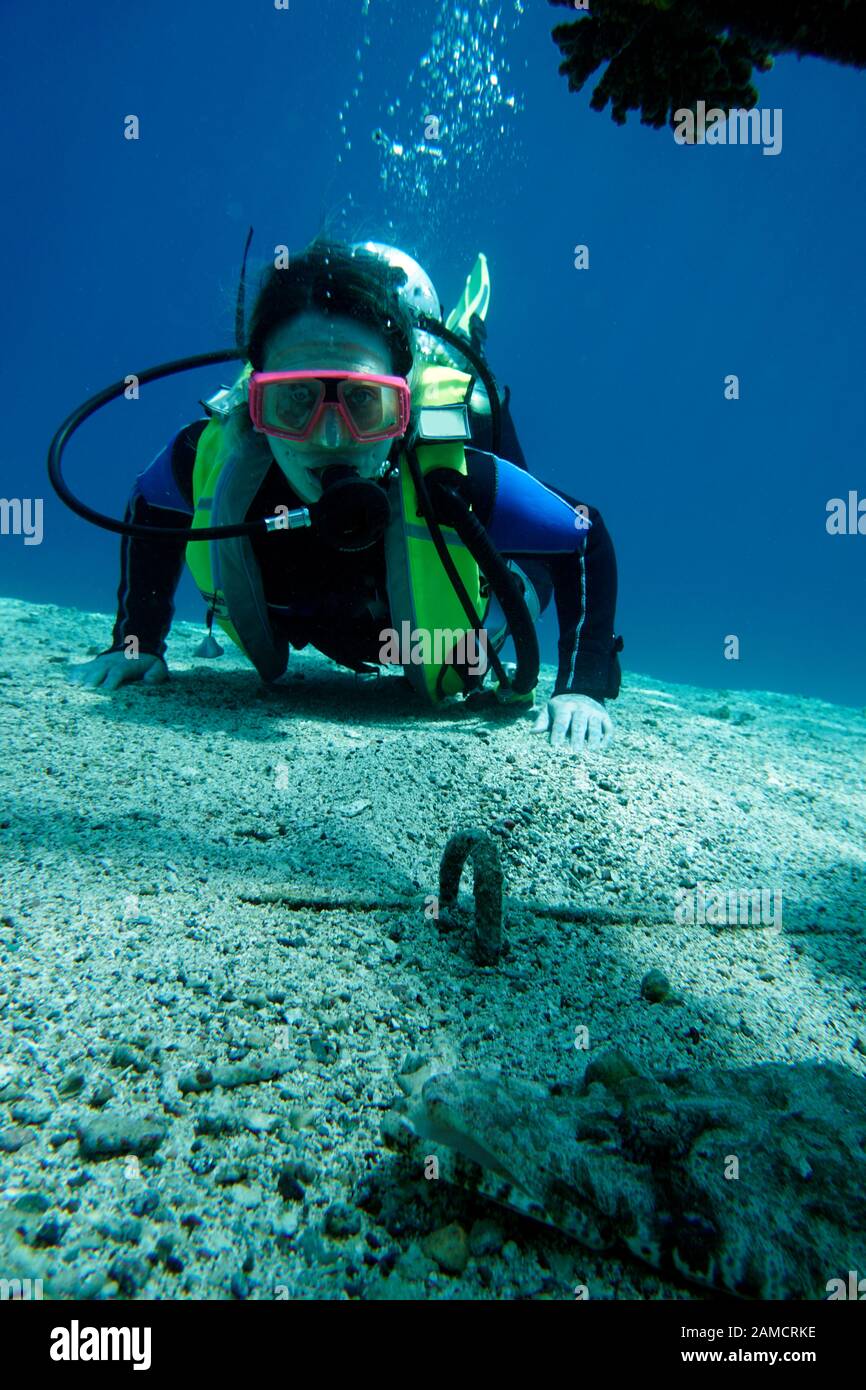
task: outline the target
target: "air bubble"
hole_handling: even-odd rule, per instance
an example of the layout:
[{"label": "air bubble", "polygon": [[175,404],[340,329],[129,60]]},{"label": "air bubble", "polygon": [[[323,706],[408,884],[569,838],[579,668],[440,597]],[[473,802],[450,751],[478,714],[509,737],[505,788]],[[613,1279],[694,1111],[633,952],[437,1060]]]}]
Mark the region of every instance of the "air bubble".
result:
[{"label": "air bubble", "polygon": [[[438,19],[419,58],[401,76],[402,101],[386,89],[379,98],[390,134],[378,129],[370,133],[380,149],[379,174],[387,196],[384,211],[387,219],[396,207],[431,199],[423,215],[430,236],[453,222],[453,211],[461,190],[475,185],[479,175],[502,170],[504,160],[513,165],[515,151],[507,136],[516,137],[512,114],[523,105],[502,90],[517,62],[510,45],[525,4],[519,0],[513,13],[501,0],[475,0],[473,6],[449,0],[435,0],[433,7]],[[448,130],[443,135],[446,147],[419,142],[414,134],[433,111],[449,114]],[[365,77],[361,72],[356,77],[356,94]],[[364,45],[369,48],[372,32],[364,34]],[[376,78],[371,74],[370,86],[375,88]]]}]

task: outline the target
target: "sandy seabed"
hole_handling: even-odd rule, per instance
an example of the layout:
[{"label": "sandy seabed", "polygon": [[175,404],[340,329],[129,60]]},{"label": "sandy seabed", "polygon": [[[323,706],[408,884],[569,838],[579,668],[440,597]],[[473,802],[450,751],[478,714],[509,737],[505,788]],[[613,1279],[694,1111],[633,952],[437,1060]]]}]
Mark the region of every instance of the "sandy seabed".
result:
[{"label": "sandy seabed", "polygon": [[[41,1278],[50,1298],[571,1298],[578,1283],[600,1298],[703,1298],[629,1258],[590,1254],[566,1237],[450,1187],[408,1176],[379,1135],[399,1074],[427,1057],[440,1065],[495,1068],[544,1082],[579,1082],[589,1056],[616,1046],[648,1070],[831,1059],[865,1075],[866,712],[784,695],[678,686],[628,673],[613,713],[617,739],[605,755],[573,756],[530,733],[533,718],[426,709],[396,675],[362,681],[309,650],[293,654],[285,682],[268,689],[233,650],[214,662],[192,657],[202,628],[177,622],[167,652],[173,679],[163,687],[126,686],[112,696],[71,685],[67,668],[108,645],[108,615],[0,600],[2,760],[0,951],[0,1277]],[[507,953],[495,968],[475,965],[467,931],[442,931],[429,909],[446,840],[463,826],[491,832],[500,847],[508,894]],[[684,903],[716,889],[781,894],[781,919],[735,924],[683,920]],[[633,924],[574,924],[533,911],[539,901],[608,908]],[[468,1233],[471,1256],[455,1273],[430,1239],[456,1223]],[[655,968],[671,981],[665,1004],[642,997],[641,980]],[[543,667],[540,691],[551,691],[555,671]]]}]

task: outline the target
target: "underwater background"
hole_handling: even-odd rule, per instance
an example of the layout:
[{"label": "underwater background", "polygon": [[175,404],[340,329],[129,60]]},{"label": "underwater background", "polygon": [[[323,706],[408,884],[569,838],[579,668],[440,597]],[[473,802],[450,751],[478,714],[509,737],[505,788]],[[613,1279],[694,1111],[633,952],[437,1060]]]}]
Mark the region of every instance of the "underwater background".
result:
[{"label": "underwater background", "polygon": [[[617,125],[567,88],[550,30],[570,16],[542,0],[415,0],[290,0],[290,4],[153,0],[145,11],[100,0],[78,9],[50,0],[38,9],[8,0],[3,14],[3,135],[7,213],[0,227],[5,286],[7,396],[2,493],[45,500],[43,543],[0,537],[0,594],[114,613],[119,539],[71,516],[49,490],[43,461],[54,427],[85,397],[125,374],[168,359],[232,344],[236,282],[248,225],[255,226],[254,269],[283,244],[297,251],[318,232],[395,242],[419,258],[450,308],[479,249],[488,254],[493,285],[487,353],[499,381],[512,387],[512,409],[531,472],[600,508],[618,551],[623,667],[714,688],[768,689],[863,704],[864,536],[827,534],[827,502],[864,490],[864,167],[859,148],[866,96],[860,72],[825,61],[782,57],[759,81],[761,106],[783,110],[783,148],[677,146],[670,130]],[[120,516],[133,480],[222,379],[218,369],[157,383],[94,418],[67,452],[66,473],[75,491],[97,508]],[[202,603],[186,573],[178,595],[178,616],[197,619]],[[555,660],[556,619],[549,610],[541,622],[542,658]],[[138,115],[140,139],[124,139],[124,117]],[[575,246],[589,247],[589,270],[575,269]],[[739,376],[739,400],[724,398],[727,375]],[[739,660],[724,659],[727,636],[739,637]],[[430,115],[440,120],[440,140],[424,140]]]},{"label": "underwater background", "polygon": [[[6,404],[2,497],[45,498],[42,543],[0,535],[0,1278],[43,1282],[46,1298],[71,1300],[520,1299],[673,1302],[686,1322],[710,1299],[815,1300],[866,1295],[866,829],[863,534],[829,534],[828,503],[864,499],[863,73],[828,62],[782,58],[758,80],[762,106],[783,113],[783,148],[677,146],[670,130],[616,124],[568,89],[550,33],[569,13],[542,0],[302,0],[71,6],[7,3],[2,14]],[[531,472],[600,508],[618,551],[624,682],[604,756],[571,756],[501,710],[421,708],[398,676],[361,680],[309,648],[292,654],[284,685],[265,686],[231,643],[219,661],[198,660],[203,603],[185,575],[167,651],[172,680],[105,693],[70,682],[70,669],[110,642],[120,540],[73,517],[49,491],[44,458],[56,425],[86,397],[132,371],[232,344],[238,269],[253,224],[253,269],[321,233],[394,242],[422,260],[448,310],[480,250],[490,261],[489,362],[513,393],[513,413]],[[90,419],[63,459],[72,489],[97,508],[121,516],[133,479],[227,376],[221,368],[158,382]],[[469,839],[482,910],[440,870]],[[541,702],[555,681],[556,618],[542,620]]]}]

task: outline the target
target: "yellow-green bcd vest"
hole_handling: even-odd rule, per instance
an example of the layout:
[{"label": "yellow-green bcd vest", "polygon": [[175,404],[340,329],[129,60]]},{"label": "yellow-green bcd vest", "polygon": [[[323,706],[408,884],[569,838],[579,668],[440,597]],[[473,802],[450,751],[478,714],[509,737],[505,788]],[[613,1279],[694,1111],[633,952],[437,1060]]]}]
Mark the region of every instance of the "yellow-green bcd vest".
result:
[{"label": "yellow-green bcd vest", "polygon": [[[418,512],[415,490],[405,452],[400,453],[398,467],[387,482],[391,513],[385,536],[387,587],[392,628],[401,635],[405,621],[414,635],[430,634],[422,654],[432,656],[429,661],[412,662],[403,668],[413,687],[432,704],[464,690],[464,683],[449,656],[471,625],[435,547],[428,526]],[[285,671],[289,644],[270,626],[260,573],[249,537],[187,543],[186,560],[195,582],[219,626],[253,663],[265,681],[274,681]],[[232,457],[224,420],[215,414],[199,437],[193,474],[193,529],[231,524],[243,519],[274,459],[264,448],[253,463]],[[449,366],[427,366],[413,392],[413,409],[466,403],[471,377]],[[417,443],[417,456],[422,475],[432,469],[448,468],[466,474],[464,439]],[[441,526],[443,539],[476,613],[480,616],[480,576],[477,564],[452,528]],[[273,538],[273,544],[291,544],[291,532]],[[238,382],[251,372],[247,365]]]}]

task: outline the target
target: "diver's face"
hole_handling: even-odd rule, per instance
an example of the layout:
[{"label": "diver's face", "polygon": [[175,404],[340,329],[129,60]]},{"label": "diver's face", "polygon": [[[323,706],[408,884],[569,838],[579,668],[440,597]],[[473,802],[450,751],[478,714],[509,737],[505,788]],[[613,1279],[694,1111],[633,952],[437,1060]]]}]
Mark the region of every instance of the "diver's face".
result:
[{"label": "diver's face", "polygon": [[[371,327],[347,318],[311,311],[293,319],[270,334],[265,347],[262,371],[341,370],[386,375],[393,375],[392,357],[384,337]],[[377,477],[394,441],[389,439],[370,444],[355,442],[337,410],[325,409],[309,440],[293,441],[269,435],[267,440],[275,460],[298,496],[306,503],[313,503],[322,496],[321,472],[337,461],[348,463],[363,477]]]}]

